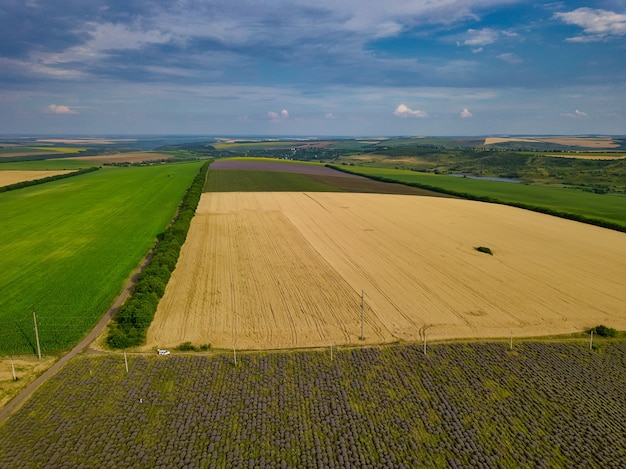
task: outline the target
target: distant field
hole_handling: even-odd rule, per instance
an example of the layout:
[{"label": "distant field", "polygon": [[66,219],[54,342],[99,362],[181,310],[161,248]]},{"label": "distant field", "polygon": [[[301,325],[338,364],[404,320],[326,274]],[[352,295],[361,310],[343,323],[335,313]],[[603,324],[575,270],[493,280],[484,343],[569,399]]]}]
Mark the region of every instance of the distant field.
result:
[{"label": "distant field", "polygon": [[5,162],[0,164],[0,170],[36,171],[51,171],[66,170],[81,169],[96,166],[99,164],[82,161],[75,159],[63,158],[61,159],[52,159],[29,161],[25,161]]},{"label": "distant field", "polygon": [[35,352],[32,311],[38,315],[41,344],[44,353],[68,347],[84,335],[110,306],[129,274],[139,263],[174,214],[181,199],[202,163],[190,163],[135,168],[105,168],[93,173],[0,194],[0,303],[0,354]]},{"label": "distant field", "polygon": [[555,152],[545,153],[544,156],[552,157],[571,158],[575,159],[592,160],[617,160],[626,158],[626,153],[620,152],[584,153],[586,152],[565,152],[561,153]]},{"label": "distant field", "polygon": [[[394,195],[309,192],[253,193],[204,193],[178,262],[148,333],[146,349],[175,346],[186,341],[222,348],[260,349],[388,342],[397,340],[418,341],[426,329],[431,338],[488,337],[531,336],[577,332],[601,323],[626,330],[624,276],[626,272],[626,234],[502,205],[454,199]],[[365,341],[359,341],[361,290],[365,291]],[[492,248],[493,257],[476,251],[478,245]]]},{"label": "distant field", "polygon": [[566,146],[575,147],[596,148],[600,149],[607,148],[615,148],[621,146],[611,137],[489,137],[485,139],[484,144],[488,145],[501,143],[514,142],[530,143],[539,142],[548,143]]},{"label": "distant field", "polygon": [[50,171],[29,171],[7,170],[3,170],[0,166],[0,187],[25,181],[30,181],[71,172],[66,170]]},{"label": "distant field", "polygon": [[405,183],[416,183],[447,190],[470,194],[474,196],[489,197],[504,203],[514,203],[530,205],[573,214],[618,224],[626,229],[626,197],[609,195],[603,195],[560,188],[508,183],[422,173],[412,171],[354,166],[347,168],[351,172],[368,176],[382,177],[387,179]]},{"label": "distant field", "polygon": [[110,155],[110,154],[105,155],[73,157],[70,159],[98,163],[116,163],[150,161],[168,160],[172,158],[172,154],[147,152],[133,152],[129,153],[122,153]]},{"label": "distant field", "polygon": [[446,196],[434,192],[399,184],[383,183],[363,177],[345,173],[314,163],[304,163],[261,158],[227,159],[214,162],[211,166],[205,190],[209,192],[300,191],[386,193],[437,196]]}]

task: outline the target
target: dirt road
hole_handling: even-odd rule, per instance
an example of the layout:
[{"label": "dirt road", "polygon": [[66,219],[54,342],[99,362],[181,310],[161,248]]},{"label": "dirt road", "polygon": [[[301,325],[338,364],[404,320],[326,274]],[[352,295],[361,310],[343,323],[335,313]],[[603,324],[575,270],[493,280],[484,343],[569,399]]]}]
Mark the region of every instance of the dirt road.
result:
[{"label": "dirt road", "polygon": [[140,272],[143,270],[150,260],[150,256],[147,256],[139,267],[133,272],[124,289],[107,312],[98,323],[70,352],[63,356],[48,369],[22,390],[0,410],[0,425],[29,398],[44,382],[52,377],[66,365],[69,361],[87,348],[98,336],[105,328],[112,317],[113,317],[130,293]]}]

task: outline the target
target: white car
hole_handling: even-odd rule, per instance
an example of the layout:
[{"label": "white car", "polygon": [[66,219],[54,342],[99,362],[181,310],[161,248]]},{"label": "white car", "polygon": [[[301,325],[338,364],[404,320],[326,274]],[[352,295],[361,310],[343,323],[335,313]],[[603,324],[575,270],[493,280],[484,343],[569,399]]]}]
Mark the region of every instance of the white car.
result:
[{"label": "white car", "polygon": [[170,351],[169,350],[161,349],[157,349],[158,354],[161,355],[170,355]]}]

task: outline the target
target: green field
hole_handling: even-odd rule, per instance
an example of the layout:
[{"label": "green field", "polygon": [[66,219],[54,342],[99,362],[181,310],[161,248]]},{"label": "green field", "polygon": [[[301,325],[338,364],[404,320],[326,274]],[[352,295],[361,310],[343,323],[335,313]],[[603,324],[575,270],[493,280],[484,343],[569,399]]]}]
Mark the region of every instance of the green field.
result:
[{"label": "green field", "polygon": [[107,168],[84,175],[0,194],[0,291],[4,293],[0,297],[0,354],[34,352],[33,311],[37,312],[41,345],[43,352],[52,352],[69,347],[80,339],[106,311],[120,292],[126,279],[154,244],[157,236],[167,226],[202,162],[141,167]]},{"label": "green field", "polygon": [[93,162],[68,159],[54,159],[50,160],[37,160],[13,162],[4,162],[0,163],[0,171],[5,170],[65,170],[65,169],[69,170],[86,168],[95,166],[99,166],[99,164]]},{"label": "green field", "polygon": [[557,344],[531,342],[515,343],[512,351],[503,343],[459,343],[431,345],[425,356],[419,344],[335,351],[332,362],[328,351],[240,354],[235,367],[231,355],[204,356],[174,355],[169,357],[128,355],[129,372],[126,374],[123,355],[90,355],[74,359],[35,393],[0,429],[0,467],[113,467],[328,468],[365,467],[386,468],[455,467],[594,468],[623,467],[626,463],[626,342],[597,340],[598,351],[590,351],[586,339]]},{"label": "green field", "polygon": [[236,170],[225,170],[210,170],[205,189],[208,192],[235,192],[258,191],[318,191],[335,192],[341,190],[331,185],[316,181],[303,174],[274,171]]},{"label": "green field", "polygon": [[528,185],[431,174],[412,171],[366,167],[351,167],[342,169],[357,174],[405,183],[422,185],[470,195],[474,197],[487,198],[503,203],[537,207],[563,213],[616,224],[626,230],[626,197],[609,195],[604,195],[561,188]]}]

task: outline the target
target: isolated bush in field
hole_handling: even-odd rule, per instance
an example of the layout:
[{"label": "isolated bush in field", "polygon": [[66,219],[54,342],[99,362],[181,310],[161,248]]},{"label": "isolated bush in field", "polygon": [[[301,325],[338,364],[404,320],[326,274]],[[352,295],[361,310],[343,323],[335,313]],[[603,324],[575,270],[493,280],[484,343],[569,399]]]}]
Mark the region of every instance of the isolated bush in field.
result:
[{"label": "isolated bush in field", "polygon": [[614,337],[618,334],[617,333],[616,329],[607,327],[603,325],[599,325],[591,329],[594,333],[600,336],[607,337]]},{"label": "isolated bush in field", "polygon": [[493,255],[493,253],[490,248],[482,246],[478,246],[480,247],[475,247],[474,249],[480,252],[485,253],[491,255]]}]

